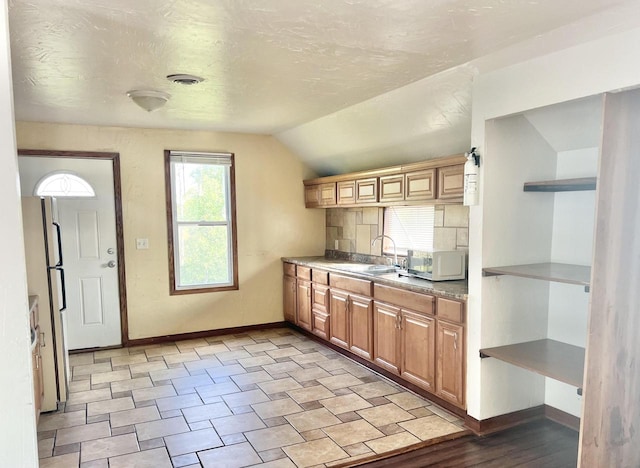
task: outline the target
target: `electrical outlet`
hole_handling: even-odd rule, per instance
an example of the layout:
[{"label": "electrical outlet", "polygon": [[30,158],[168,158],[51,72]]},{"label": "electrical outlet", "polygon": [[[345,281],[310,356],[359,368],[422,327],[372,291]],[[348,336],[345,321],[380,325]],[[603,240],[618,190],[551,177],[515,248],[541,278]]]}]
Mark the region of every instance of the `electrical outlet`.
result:
[{"label": "electrical outlet", "polygon": [[149,248],[149,243],[147,238],[137,238],[136,241],[136,249],[140,250]]}]

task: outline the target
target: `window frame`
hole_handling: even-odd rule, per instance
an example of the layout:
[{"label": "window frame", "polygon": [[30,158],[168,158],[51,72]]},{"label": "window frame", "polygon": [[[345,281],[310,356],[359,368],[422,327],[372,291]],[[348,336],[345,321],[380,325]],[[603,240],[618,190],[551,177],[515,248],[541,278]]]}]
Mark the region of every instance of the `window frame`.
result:
[{"label": "window frame", "polygon": [[[178,295],[217,292],[235,290],[239,290],[238,275],[238,260],[237,237],[236,208],[235,163],[235,154],[228,152],[207,152],[164,150],[166,205],[168,245],[169,281],[170,285],[170,295]],[[229,195],[227,207],[229,218],[231,240],[230,245],[232,250],[229,254],[231,270],[231,283],[218,286],[212,285],[177,286],[176,264],[179,259],[176,247],[178,222],[174,222],[174,187],[171,166],[171,156],[183,155],[191,157],[203,157],[222,156],[229,157],[231,164],[229,168]]]}]

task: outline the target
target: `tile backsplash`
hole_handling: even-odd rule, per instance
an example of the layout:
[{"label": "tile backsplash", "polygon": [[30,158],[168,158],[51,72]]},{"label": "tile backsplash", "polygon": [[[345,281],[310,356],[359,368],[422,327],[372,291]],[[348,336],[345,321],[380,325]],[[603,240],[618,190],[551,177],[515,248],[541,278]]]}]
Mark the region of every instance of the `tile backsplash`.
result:
[{"label": "tile backsplash", "polygon": [[460,205],[435,205],[435,211],[434,234],[434,250],[464,250],[468,251],[469,223],[469,207]]},{"label": "tile backsplash", "polygon": [[382,233],[383,219],[383,209],[376,207],[364,207],[362,208],[331,208],[326,210],[326,248],[330,250],[336,250],[344,252],[374,255],[381,256],[381,241],[377,242],[372,249],[371,241]]},{"label": "tile backsplash", "polygon": [[[383,208],[375,207],[364,207],[360,208],[332,208],[326,209],[326,249],[345,252],[380,256],[382,247],[380,240],[372,248],[371,243],[376,236],[383,234]],[[434,239],[434,250],[468,250],[468,237],[469,211],[468,207],[459,205],[435,205]]]}]

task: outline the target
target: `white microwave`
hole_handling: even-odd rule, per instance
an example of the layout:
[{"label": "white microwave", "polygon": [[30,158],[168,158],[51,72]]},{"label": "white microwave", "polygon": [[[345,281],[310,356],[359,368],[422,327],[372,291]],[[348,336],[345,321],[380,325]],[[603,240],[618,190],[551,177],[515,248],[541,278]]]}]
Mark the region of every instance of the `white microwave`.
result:
[{"label": "white microwave", "polygon": [[421,251],[409,250],[407,258],[407,272],[413,276],[426,279],[433,281],[456,280],[465,279],[466,275],[466,251],[458,250],[445,251],[445,250],[427,252]]}]

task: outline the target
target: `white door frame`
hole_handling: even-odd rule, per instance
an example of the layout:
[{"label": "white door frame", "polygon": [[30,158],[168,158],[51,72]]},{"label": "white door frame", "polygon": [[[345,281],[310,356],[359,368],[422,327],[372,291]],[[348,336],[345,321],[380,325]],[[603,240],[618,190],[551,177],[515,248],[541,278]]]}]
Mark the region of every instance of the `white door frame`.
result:
[{"label": "white door frame", "polygon": [[[75,151],[58,151],[23,149],[18,149],[18,156],[78,159],[111,160],[113,167],[114,201],[115,211],[117,262],[119,289],[120,316],[121,332],[121,342],[123,347],[129,343],[128,328],[126,293],[126,283],[124,249],[122,205],[121,186],[120,159],[120,153]],[[74,352],[90,350],[74,350]]]}]

